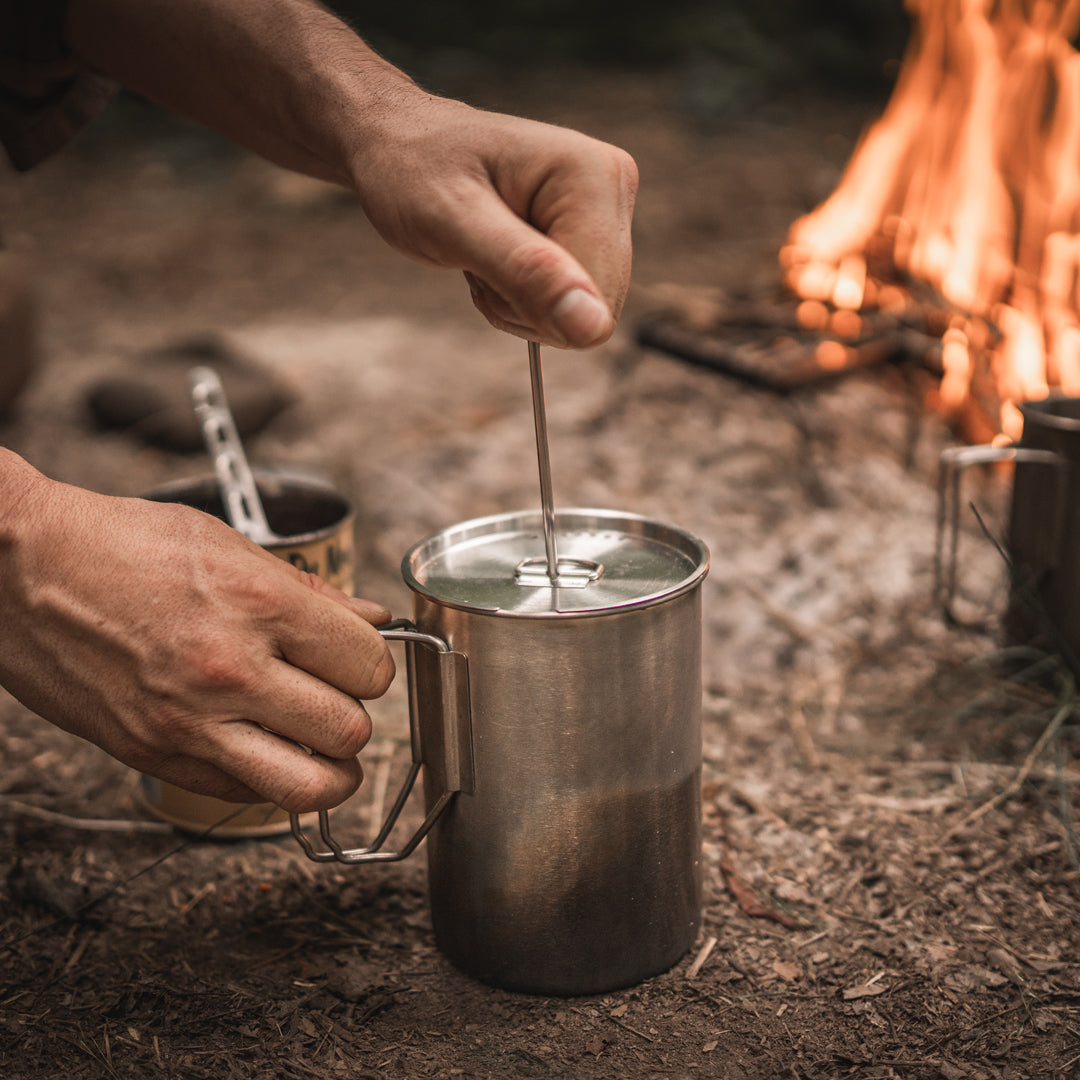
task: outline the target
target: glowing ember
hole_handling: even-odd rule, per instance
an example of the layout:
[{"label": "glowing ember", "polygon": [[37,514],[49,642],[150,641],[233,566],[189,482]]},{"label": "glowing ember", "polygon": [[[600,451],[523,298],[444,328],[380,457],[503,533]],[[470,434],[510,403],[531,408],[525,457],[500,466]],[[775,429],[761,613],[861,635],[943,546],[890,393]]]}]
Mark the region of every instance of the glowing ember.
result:
[{"label": "glowing ember", "polygon": [[835,192],[821,206],[794,224],[781,257],[786,282],[801,299],[798,318],[808,328],[829,327],[842,336],[832,320],[870,306],[905,314],[930,301],[943,325],[941,348],[942,379],[933,404],[952,418],[961,418],[975,407],[975,388],[982,375],[996,398],[989,423],[1012,438],[1020,433],[1017,402],[1044,397],[1052,387],[1080,395],[1080,55],[1070,42],[1080,26],[1080,0],[905,0],[915,22],[912,39],[890,102],[879,120],[866,132]]}]

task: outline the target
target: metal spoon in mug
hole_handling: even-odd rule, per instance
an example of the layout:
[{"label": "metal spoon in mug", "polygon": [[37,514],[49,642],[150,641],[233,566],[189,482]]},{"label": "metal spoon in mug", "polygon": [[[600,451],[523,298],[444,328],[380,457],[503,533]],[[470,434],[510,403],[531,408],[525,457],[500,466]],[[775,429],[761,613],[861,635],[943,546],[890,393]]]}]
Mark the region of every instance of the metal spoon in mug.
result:
[{"label": "metal spoon in mug", "polygon": [[281,538],[271,530],[218,374],[211,368],[200,366],[192,368],[189,374],[193,405],[207,449],[213,462],[227,520],[232,527],[257,544],[265,546]]}]

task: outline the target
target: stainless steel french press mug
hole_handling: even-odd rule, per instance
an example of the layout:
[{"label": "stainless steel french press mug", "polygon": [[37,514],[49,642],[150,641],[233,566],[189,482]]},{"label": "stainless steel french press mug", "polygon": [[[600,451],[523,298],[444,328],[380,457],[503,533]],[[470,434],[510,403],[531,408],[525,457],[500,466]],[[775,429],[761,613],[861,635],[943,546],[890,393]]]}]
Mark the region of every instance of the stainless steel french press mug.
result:
[{"label": "stainless steel french press mug", "polygon": [[[413,623],[384,627],[385,637],[406,641],[413,765],[386,821],[371,845],[349,850],[333,838],[327,813],[318,816],[322,847],[315,847],[293,818],[293,833],[312,859],[356,864],[405,858],[426,836],[431,910],[437,945],[459,968],[491,985],[554,996],[598,993],[633,984],[672,966],[693,944],[701,916],[701,589],[710,558],[704,543],[677,527],[631,514],[591,509],[552,511],[536,347],[530,350],[544,509],[469,520],[422,541],[406,554],[401,568],[414,600]],[[383,848],[422,768],[425,806],[424,821],[400,850]]]}]

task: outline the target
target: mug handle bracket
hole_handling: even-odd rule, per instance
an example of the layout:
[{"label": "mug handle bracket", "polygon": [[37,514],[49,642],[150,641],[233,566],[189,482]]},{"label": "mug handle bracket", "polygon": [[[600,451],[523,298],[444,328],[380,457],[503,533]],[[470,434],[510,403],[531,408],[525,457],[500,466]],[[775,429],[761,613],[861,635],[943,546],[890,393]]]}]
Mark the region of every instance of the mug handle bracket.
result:
[{"label": "mug handle bracket", "polygon": [[[302,830],[298,814],[290,814],[291,832],[309,859],[318,862],[334,861],[347,864],[399,861],[411,855],[458,792],[473,793],[474,779],[468,665],[466,654],[454,651],[442,638],[419,631],[411,621],[401,619],[377,628],[385,639],[405,642],[406,650],[412,764],[376,837],[364,848],[344,849],[331,835],[328,810],[318,812],[319,833],[326,849],[317,849]],[[430,772],[429,780],[438,792],[420,826],[400,849],[391,852],[382,850],[409,797],[422,767]],[[438,702],[440,715],[424,726],[427,732],[422,737],[419,707],[422,686],[425,701]],[[419,646],[433,653],[434,669],[428,664],[419,673],[414,652]],[[437,695],[430,682],[437,680]]]},{"label": "mug handle bracket", "polygon": [[[1055,452],[1008,445],[1002,446],[981,445],[948,448],[941,453],[939,463],[937,522],[934,558],[934,594],[946,619],[953,625],[976,629],[982,623],[960,616],[953,605],[957,595],[957,558],[959,538],[960,484],[963,471],[972,466],[1005,462],[1051,466],[1059,471],[1059,478],[1064,478],[1066,461]],[[1055,516],[1055,538],[1061,535],[1064,510],[1064,484],[1059,482]]]}]

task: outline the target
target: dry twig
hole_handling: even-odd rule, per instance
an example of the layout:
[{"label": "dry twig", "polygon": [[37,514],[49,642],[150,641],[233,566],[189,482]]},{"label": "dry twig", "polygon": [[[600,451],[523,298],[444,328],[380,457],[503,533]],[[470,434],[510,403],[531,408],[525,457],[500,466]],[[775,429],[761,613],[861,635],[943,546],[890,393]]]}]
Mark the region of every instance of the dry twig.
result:
[{"label": "dry twig", "polygon": [[702,946],[686,973],[686,977],[691,980],[697,977],[701,970],[717,943],[717,937],[710,936]]},{"label": "dry twig", "polygon": [[1013,780],[1006,788],[974,810],[947,831],[938,842],[938,847],[942,846],[960,832],[981,819],[1020,791],[1027,780],[1035,762],[1046,747],[1057,734],[1066,718],[1073,714],[1076,706],[1075,698],[1071,696],[1068,701],[1058,709],[1030,752]]},{"label": "dry twig", "polygon": [[764,611],[785,630],[804,644],[815,644],[823,638],[838,646],[850,647],[857,644],[852,637],[838,628],[822,623],[811,623],[786,609],[775,601],[758,585],[751,582],[744,582],[743,587],[751,596],[761,604]]},{"label": "dry twig", "polygon": [[65,827],[83,831],[106,832],[131,832],[161,834],[174,834],[176,830],[171,824],[130,819],[111,819],[79,818],[22,802],[0,794],[0,806],[20,814]]},{"label": "dry twig", "polygon": [[787,714],[788,724],[797,745],[809,768],[816,771],[821,768],[822,763],[800,701],[792,702]]}]

